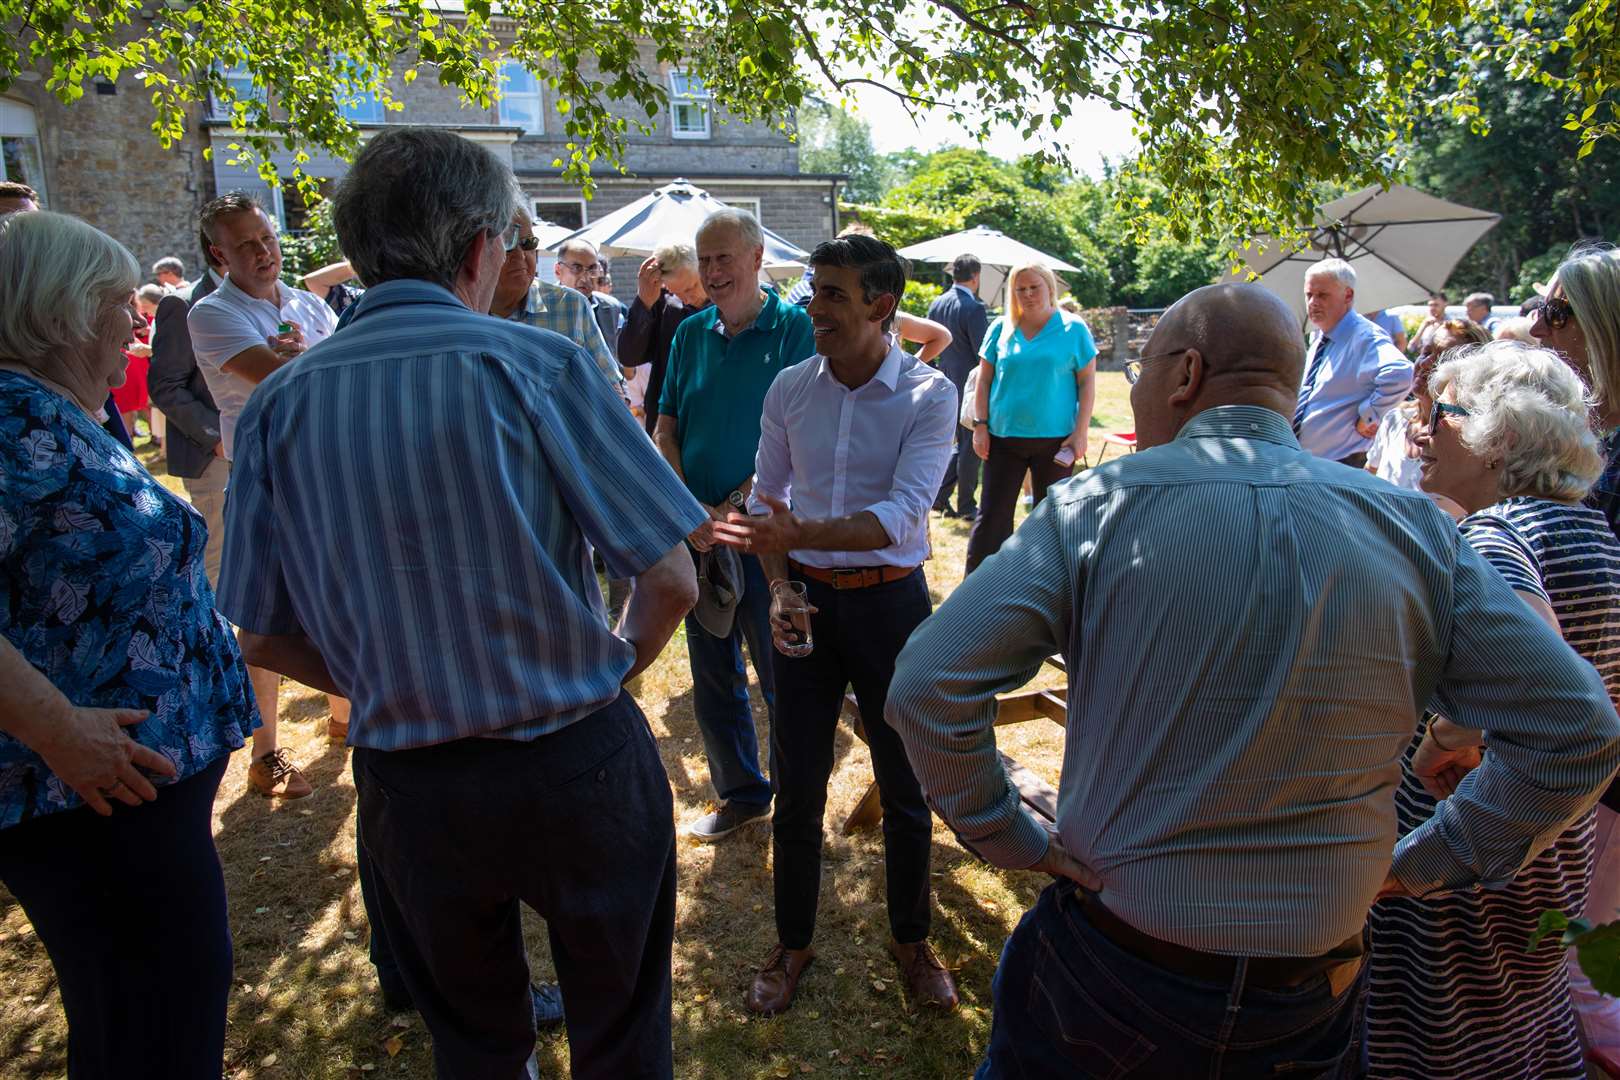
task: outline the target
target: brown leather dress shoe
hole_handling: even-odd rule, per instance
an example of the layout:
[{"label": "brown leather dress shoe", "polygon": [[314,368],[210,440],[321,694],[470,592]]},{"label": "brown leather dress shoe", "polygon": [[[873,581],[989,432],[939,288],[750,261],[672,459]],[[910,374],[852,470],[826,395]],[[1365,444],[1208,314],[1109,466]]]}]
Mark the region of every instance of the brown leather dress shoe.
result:
[{"label": "brown leather dress shoe", "polygon": [[926,941],[913,944],[901,944],[891,940],[889,949],[901,971],[912,1004],[919,1007],[926,1006],[936,1007],[944,1011],[954,1010],[959,1000],[953,978]]},{"label": "brown leather dress shoe", "polygon": [[758,973],[746,997],[746,1006],[750,1011],[763,1016],[773,1016],[785,1011],[791,1006],[799,980],[814,960],[814,949],[790,950],[779,944],[773,949],[764,965]]}]

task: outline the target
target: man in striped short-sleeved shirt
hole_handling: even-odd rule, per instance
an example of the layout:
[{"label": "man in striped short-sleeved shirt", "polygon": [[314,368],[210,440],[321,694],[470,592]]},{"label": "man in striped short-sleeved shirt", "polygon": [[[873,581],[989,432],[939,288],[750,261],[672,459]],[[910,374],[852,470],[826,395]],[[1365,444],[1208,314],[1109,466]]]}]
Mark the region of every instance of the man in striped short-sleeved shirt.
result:
[{"label": "man in striped short-sleeved shirt", "polygon": [[[621,684],[653,661],[696,597],[695,572],[682,540],[709,517],[664,464],[583,349],[552,333],[485,315],[509,244],[517,191],[509,170],[487,150],[442,130],[403,128],[380,134],[361,151],[336,198],[333,222],[367,290],[346,329],[263,380],[243,412],[236,441],[219,607],[243,628],[243,653],[308,685],[349,696],[360,836],[384,886],[380,913],[408,991],[431,1033],[440,1077],[520,1077],[535,1040],[517,901],[543,914],[553,939],[576,1073],[671,1076],[670,964],[675,896],[675,852],[671,792],[646,720]],[[594,546],[615,576],[637,579],[634,597],[615,633],[609,630],[590,561]]]},{"label": "man in striped short-sleeved shirt", "polygon": [[[995,1023],[982,1076],[1045,1074],[1080,1064],[1100,1073],[1270,1075],[1282,1065],[1326,1075],[1354,1053],[1366,912],[1377,897],[1504,883],[1592,804],[1620,761],[1620,725],[1600,679],[1506,585],[1427,498],[1304,453],[1289,427],[1304,358],[1286,305],[1253,285],[1198,289],[1164,315],[1129,375],[1140,453],[1061,484],[999,554],[986,561],[912,637],[898,663],[887,705],[931,804],[973,850],[1000,867],[1042,869],[1058,876],[1008,941],[995,981]],[[1056,827],[1050,832],[1024,810],[995,753],[994,694],[1022,683],[1055,651],[1066,655],[1070,677],[1068,728]],[[1394,788],[1421,709],[1432,698],[1461,723],[1489,731],[1493,751],[1425,825],[1395,844]]]}]

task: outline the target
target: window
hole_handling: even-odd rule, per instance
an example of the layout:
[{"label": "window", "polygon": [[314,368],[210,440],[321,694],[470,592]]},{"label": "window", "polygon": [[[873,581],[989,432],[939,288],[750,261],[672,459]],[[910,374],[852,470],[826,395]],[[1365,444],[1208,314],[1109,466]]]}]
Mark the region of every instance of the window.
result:
[{"label": "window", "polygon": [[710,137],[710,95],[699,78],[678,70],[671,70],[669,74],[671,97],[671,135],[677,139],[706,139]]},{"label": "window", "polygon": [[582,228],[587,222],[587,218],[584,201],[577,199],[535,199],[534,204],[535,222],[565,227],[571,230]]},{"label": "window", "polygon": [[9,99],[0,98],[0,179],[27,184],[39,194],[43,203],[48,203],[40,143],[33,109],[27,104]]},{"label": "window", "polygon": [[721,199],[725,204],[734,209],[747,211],[763,224],[760,211],[760,199],[756,197],[728,197]]},{"label": "window", "polygon": [[544,118],[539,82],[533,73],[516,61],[504,61],[500,67],[501,95],[498,105],[498,116],[500,124],[521,127],[528,136],[544,134]]},{"label": "window", "polygon": [[[241,65],[232,65],[223,69],[223,77],[235,96],[236,100],[244,101],[253,100],[263,101],[267,100],[265,88],[254,86],[251,73]],[[229,119],[232,115],[231,107],[217,98],[211,98],[211,115],[217,119]]]},{"label": "window", "polygon": [[363,124],[381,124],[385,122],[387,111],[383,102],[376,93],[368,91],[356,94],[353,98],[345,99],[340,97],[339,108],[342,115],[353,122]]}]

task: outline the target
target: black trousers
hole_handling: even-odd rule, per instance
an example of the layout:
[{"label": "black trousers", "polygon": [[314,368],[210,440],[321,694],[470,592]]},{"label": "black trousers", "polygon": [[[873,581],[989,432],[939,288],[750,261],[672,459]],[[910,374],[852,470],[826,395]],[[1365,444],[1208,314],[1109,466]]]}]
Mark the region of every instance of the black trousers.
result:
[{"label": "black trousers", "polygon": [[222,1074],[226,1011],[233,966],[224,881],[212,833],[212,804],[229,759],[225,755],[179,783],[159,787],[156,801],[132,807],[116,803],[108,819],[83,806],[0,830],[0,878],[22,906],[47,951],[57,976],[68,1024],[68,1076],[74,1080],[218,1080]]},{"label": "black trousers", "polygon": [[970,573],[986,558],[995,553],[1012,534],[1014,515],[1025,472],[1031,473],[1033,495],[1037,503],[1043,499],[1049,486],[1069,477],[1073,468],[1056,464],[1053,459],[1065,440],[1061,437],[1046,439],[999,437],[991,434],[989,454],[986,461],[979,517],[975,522],[969,540],[966,569]]},{"label": "black trousers", "polygon": [[930,925],[931,815],[899,737],[883,718],[887,692],[897,656],[914,629],[932,612],[925,574],[920,569],[905,579],[863,589],[839,591],[818,581],[806,580],[810,602],[820,610],[812,618],[813,652],[807,657],[791,658],[773,650],[779,708],[772,734],[778,788],[773,817],[775,912],[780,943],[799,950],[811,943],[818,905],[824,810],[833,762],[835,733],[846,688],[853,685],[868,739],[875,776],[881,790],[887,895],[891,932],[900,943],[915,943],[927,937]]},{"label": "black trousers", "polygon": [[941,503],[948,499],[954,490],[956,497],[955,509],[960,514],[971,518],[977,511],[977,490],[980,478],[980,460],[972,448],[972,431],[958,426],[956,445],[949,459],[947,469],[935,503]]},{"label": "black trousers", "polygon": [[381,885],[374,900],[401,976],[433,1038],[437,1075],[443,1080],[518,1080],[535,1040],[518,904],[526,903],[546,919],[565,1010],[574,1077],[671,1077],[671,964],[676,885],[672,795],[649,727],[632,698],[623,693],[615,702],[561,731],[526,743],[474,738],[400,752],[357,748],[353,756],[361,835]]}]

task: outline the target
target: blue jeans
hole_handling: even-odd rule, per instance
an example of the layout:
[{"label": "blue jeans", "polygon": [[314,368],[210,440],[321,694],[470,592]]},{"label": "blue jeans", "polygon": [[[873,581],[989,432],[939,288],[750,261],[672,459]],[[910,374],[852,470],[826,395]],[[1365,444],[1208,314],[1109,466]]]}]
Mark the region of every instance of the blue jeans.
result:
[{"label": "blue jeans", "polygon": [[1122,950],[1087,921],[1078,905],[1073,882],[1048,886],[1008,940],[993,982],[994,1017],[987,1057],[975,1075],[980,1080],[997,1078],[1080,1077],[1120,1080],[1127,1077],[1221,1078],[1310,1077],[1337,1080],[1358,1076],[1365,967],[1353,983],[1335,998],[1324,974],[1285,991],[1246,987],[1242,962],[1229,986],[1203,982],[1171,973]]},{"label": "blue jeans", "polygon": [[694,710],[707,755],[711,781],[720,800],[764,807],[771,803],[772,786],[759,767],[759,751],[741,645],[746,643],[766,706],[768,723],[775,726],[775,687],[769,619],[769,586],[758,558],[741,553],[744,587],[730,635],[722,639],[709,633],[690,615],[684,620],[694,687]]}]

